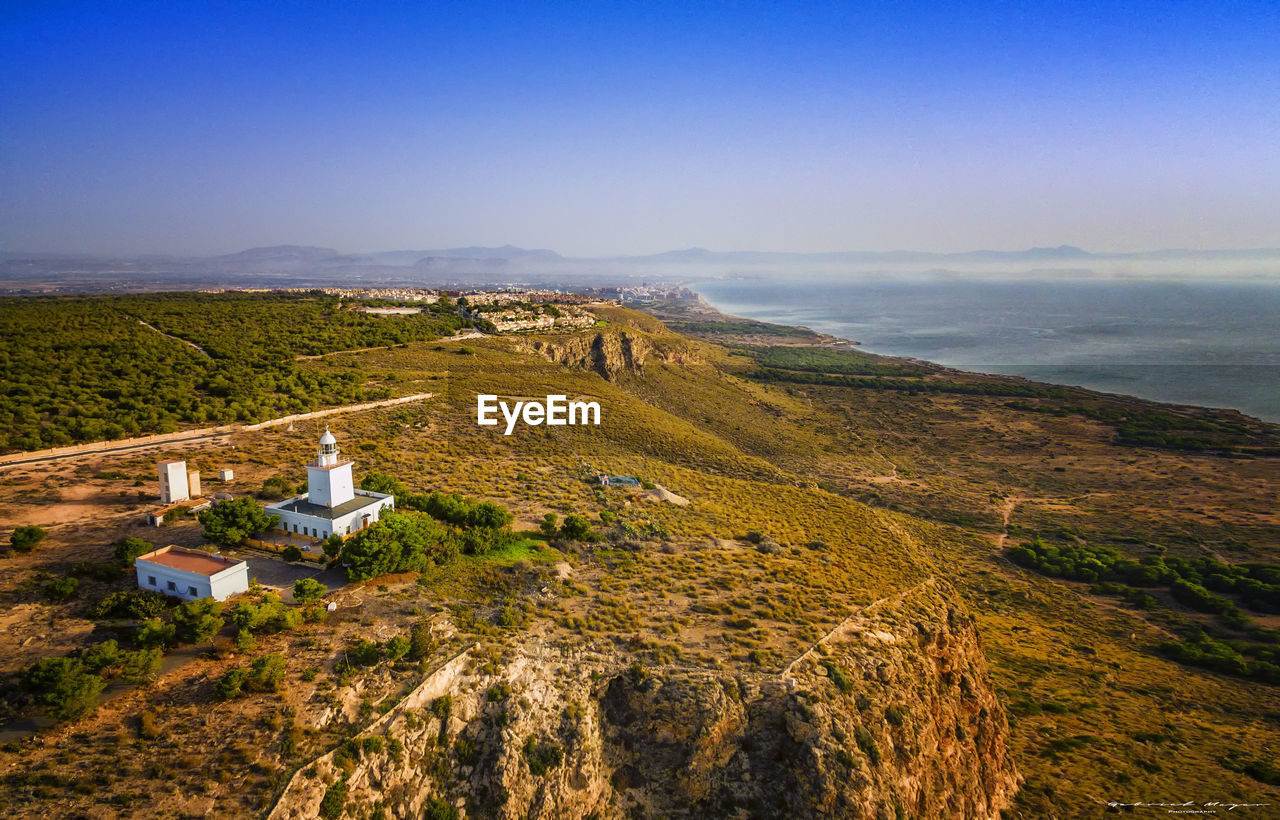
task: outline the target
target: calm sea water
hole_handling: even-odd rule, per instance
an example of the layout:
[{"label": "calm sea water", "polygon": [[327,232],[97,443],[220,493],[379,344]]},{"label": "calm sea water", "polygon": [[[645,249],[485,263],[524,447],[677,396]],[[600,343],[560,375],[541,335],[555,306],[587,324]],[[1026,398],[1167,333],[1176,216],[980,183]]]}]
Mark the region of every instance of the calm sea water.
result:
[{"label": "calm sea water", "polygon": [[1262,419],[1280,423],[1280,284],[1109,282],[1056,283],[1027,281],[1001,282],[912,280],[889,283],[862,280],[804,283],[757,280],[724,280],[698,284],[697,291],[723,312],[766,321],[803,326],[860,342],[868,352],[914,357],[973,371],[1008,374],[1166,402],[1233,408]]}]

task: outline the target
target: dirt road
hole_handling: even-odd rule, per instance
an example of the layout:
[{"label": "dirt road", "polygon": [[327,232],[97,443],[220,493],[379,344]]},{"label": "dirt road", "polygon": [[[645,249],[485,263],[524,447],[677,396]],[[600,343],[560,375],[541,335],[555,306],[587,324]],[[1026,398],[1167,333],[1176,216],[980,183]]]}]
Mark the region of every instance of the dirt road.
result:
[{"label": "dirt road", "polygon": [[130,439],[74,445],[47,450],[16,453],[0,456],[0,469],[9,466],[50,461],[90,454],[142,449],[184,442],[216,438],[243,431],[250,431],[342,413],[355,412],[424,400],[433,397],[434,393],[420,393],[397,398],[331,408],[300,414],[291,415],[254,424],[232,425],[197,429]]}]

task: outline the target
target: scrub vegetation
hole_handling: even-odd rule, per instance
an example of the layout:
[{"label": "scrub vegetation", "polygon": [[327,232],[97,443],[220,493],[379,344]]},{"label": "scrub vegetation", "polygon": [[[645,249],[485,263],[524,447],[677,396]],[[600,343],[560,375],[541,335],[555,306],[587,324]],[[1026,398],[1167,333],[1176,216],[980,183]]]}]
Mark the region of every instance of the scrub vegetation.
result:
[{"label": "scrub vegetation", "polygon": [[[352,330],[345,344],[378,349],[299,360],[300,340],[274,352],[316,385],[356,373],[363,391],[434,392],[430,401],[328,418],[365,487],[395,494],[398,512],[329,550],[351,583],[325,579],[327,594],[303,587],[294,606],[261,589],[218,610],[180,609],[131,587],[124,537],[156,537],[132,522],[55,527],[40,548],[3,559],[4,594],[23,617],[62,623],[56,666],[22,683],[36,649],[10,644],[5,701],[19,715],[100,703],[46,731],[63,742],[22,743],[4,751],[0,810],[16,817],[53,806],[69,815],[128,805],[135,811],[263,815],[289,777],[329,750],[343,773],[372,756],[399,754],[401,737],[357,737],[433,670],[474,646],[465,675],[495,676],[487,708],[497,720],[525,696],[495,678],[516,647],[537,640],[609,656],[638,681],[686,669],[775,676],[860,607],[939,575],[956,586],[974,617],[1010,725],[1015,761],[1026,779],[1011,817],[1089,816],[1098,796],[1135,801],[1156,794],[1280,803],[1269,762],[1280,753],[1280,721],[1263,664],[1274,663],[1276,551],[1274,428],[1251,420],[953,371],[841,349],[805,330],[779,331],[673,303],[652,308],[672,325],[619,307],[598,309],[609,326],[576,333],[469,339],[470,356],[430,336],[373,346]],[[17,502],[0,505],[0,515],[48,505],[79,481],[128,512],[159,454],[142,452],[37,475],[32,468],[0,474]],[[241,495],[276,477],[281,492],[296,488],[321,426],[239,432],[217,461],[235,467]],[[521,427],[509,438],[474,423],[477,393],[524,398],[560,393],[601,402],[599,427]],[[405,717],[440,739],[414,766],[446,772],[484,754],[470,734],[450,735],[447,695]],[[167,650],[166,665],[198,657],[118,696],[93,691],[120,664],[101,643],[104,629],[115,629],[118,653]],[[824,692],[910,736],[912,709],[866,697],[854,671],[824,656]],[[572,738],[542,731],[517,737],[518,761],[542,783],[564,776]],[[850,732],[834,764],[887,767],[898,751],[876,732]],[[1214,449],[1152,446],[1124,439],[1121,417],[1213,439]],[[340,777],[315,781],[326,816],[374,816]],[[79,564],[111,567],[101,581],[85,571],[72,598],[54,603],[39,590]],[[631,362],[600,362],[598,335],[626,336]],[[166,526],[165,540],[199,542],[199,523]],[[639,487],[600,487],[599,474],[636,477]],[[979,385],[971,390],[901,389],[897,383]],[[146,321],[205,347],[205,339],[177,332],[177,318]],[[433,797],[429,811],[447,813],[453,802]],[[98,779],[90,794],[76,790],[86,773]],[[173,355],[203,355],[177,342]]]},{"label": "scrub vegetation", "polygon": [[253,422],[323,407],[394,396],[394,386],[359,367],[320,371],[299,366],[296,357],[342,350],[403,344],[446,336],[474,324],[449,303],[426,306],[420,315],[370,316],[325,294],[247,293],[210,294],[178,293],[119,297],[0,298],[0,381],[7,387],[0,395],[0,453],[238,422]]}]

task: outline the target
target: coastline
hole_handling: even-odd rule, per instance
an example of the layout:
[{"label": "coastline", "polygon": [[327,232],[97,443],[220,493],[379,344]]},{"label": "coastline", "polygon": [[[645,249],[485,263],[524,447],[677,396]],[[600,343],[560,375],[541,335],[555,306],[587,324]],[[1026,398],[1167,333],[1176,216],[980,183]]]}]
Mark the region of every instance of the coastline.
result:
[{"label": "coastline", "polygon": [[[1236,414],[1267,426],[1280,428],[1280,411],[1270,412],[1247,409],[1225,402],[1218,404],[1195,400],[1189,401],[1113,388],[1100,382],[1135,378],[1129,375],[1121,376],[1117,371],[1138,371],[1144,368],[1158,368],[1169,370],[1220,369],[1221,365],[1205,363],[1156,364],[1137,362],[1125,362],[1104,365],[1064,361],[1021,365],[1015,364],[996,364],[985,370],[982,366],[947,363],[913,353],[887,351],[878,346],[867,348],[861,340],[854,340],[842,335],[832,324],[840,324],[836,320],[816,327],[797,323],[779,311],[761,304],[758,310],[736,314],[724,312],[703,289],[707,282],[684,285],[697,296],[701,313],[707,317],[718,316],[806,330],[815,335],[832,340],[832,345],[856,346],[860,352],[898,362],[913,362],[958,373],[1019,379],[1038,384],[1078,389],[1116,398],[1148,403],[1171,409],[1201,413]],[[1099,371],[1091,378],[1085,376],[1075,381],[1052,377],[1058,374],[1071,371],[1086,373],[1091,370]],[[1273,364],[1233,364],[1237,368],[1273,369]],[[737,304],[725,309],[741,310],[745,305]]]}]

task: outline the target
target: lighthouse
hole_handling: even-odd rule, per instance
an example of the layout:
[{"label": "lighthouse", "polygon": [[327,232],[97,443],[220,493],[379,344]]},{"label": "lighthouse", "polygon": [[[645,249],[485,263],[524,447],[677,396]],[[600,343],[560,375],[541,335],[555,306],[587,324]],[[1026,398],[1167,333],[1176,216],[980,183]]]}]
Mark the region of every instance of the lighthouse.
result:
[{"label": "lighthouse", "polygon": [[355,488],[353,478],[354,461],[341,459],[336,439],[327,427],[319,442],[319,449],[315,460],[307,465],[308,479],[308,496],[311,503],[331,508],[338,507],[355,498]]},{"label": "lighthouse", "polygon": [[394,496],[356,488],[353,477],[353,461],[342,457],[336,438],[327,427],[320,438],[316,457],[306,465],[308,476],[307,493],[265,506],[267,513],[279,516],[279,530],[301,540],[303,551],[311,548],[308,542],[335,536],[344,537],[376,523],[383,512],[394,509]]}]

